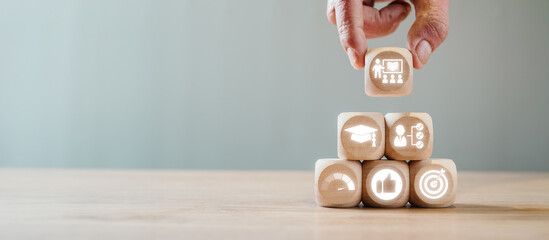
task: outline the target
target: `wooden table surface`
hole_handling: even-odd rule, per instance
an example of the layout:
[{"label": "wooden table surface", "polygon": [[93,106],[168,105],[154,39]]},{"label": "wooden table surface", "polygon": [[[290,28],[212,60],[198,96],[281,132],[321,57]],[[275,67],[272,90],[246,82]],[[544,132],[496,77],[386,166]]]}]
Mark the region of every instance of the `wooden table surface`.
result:
[{"label": "wooden table surface", "polygon": [[459,172],[458,194],[455,207],[443,209],[420,209],[416,208],[382,209],[363,208],[343,209],[322,208],[315,205],[313,193],[313,172],[280,171],[199,171],[135,170],[49,170],[3,169],[0,173],[0,239],[251,239],[473,239],[549,239],[549,173],[507,173]]}]

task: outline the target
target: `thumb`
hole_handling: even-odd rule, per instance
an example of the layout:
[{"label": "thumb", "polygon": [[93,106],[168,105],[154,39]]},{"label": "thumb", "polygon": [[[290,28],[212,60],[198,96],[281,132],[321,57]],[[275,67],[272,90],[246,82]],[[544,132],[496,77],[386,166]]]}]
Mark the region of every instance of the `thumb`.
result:
[{"label": "thumb", "polygon": [[420,69],[426,64],[433,51],[446,39],[449,28],[449,21],[448,10],[449,0],[412,0],[416,13],[416,19],[408,34],[407,40],[407,44],[413,56],[413,64],[415,68]]},{"label": "thumb", "polygon": [[390,182],[391,180],[391,174],[388,174],[384,181],[385,182]]}]

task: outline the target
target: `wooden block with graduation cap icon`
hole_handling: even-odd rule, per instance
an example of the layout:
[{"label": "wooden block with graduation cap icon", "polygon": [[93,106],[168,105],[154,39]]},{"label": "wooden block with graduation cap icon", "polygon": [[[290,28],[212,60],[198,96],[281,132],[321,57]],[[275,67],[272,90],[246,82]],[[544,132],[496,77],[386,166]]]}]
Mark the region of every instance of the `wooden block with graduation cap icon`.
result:
[{"label": "wooden block with graduation cap icon", "polygon": [[410,194],[409,201],[413,206],[420,207],[447,207],[452,206],[456,198],[457,182],[457,169],[455,163],[450,159],[427,159],[429,160],[415,161],[410,161],[409,165],[410,177]]},{"label": "wooden block with graduation cap icon", "polygon": [[367,112],[347,112],[339,114],[338,119],[338,155],[340,159],[355,160],[375,160],[380,159],[384,155],[385,147],[385,127],[384,118],[381,113]]}]

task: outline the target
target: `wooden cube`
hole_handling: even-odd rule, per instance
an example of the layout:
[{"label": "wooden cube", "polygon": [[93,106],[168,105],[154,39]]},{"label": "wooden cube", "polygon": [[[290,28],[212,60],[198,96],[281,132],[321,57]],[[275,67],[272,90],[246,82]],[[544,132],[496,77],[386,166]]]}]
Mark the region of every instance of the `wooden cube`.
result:
[{"label": "wooden cube", "polygon": [[402,207],[407,204],[409,196],[409,169],[408,165],[405,161],[383,160],[374,160],[372,161],[364,161],[362,167],[362,201],[364,205],[374,207]]},{"label": "wooden cube", "polygon": [[452,206],[455,200],[457,187],[457,171],[455,163],[449,159],[428,159],[430,160],[412,161],[409,163],[410,179],[410,196],[409,201],[413,206],[420,207],[447,207]]},{"label": "wooden cube", "polygon": [[426,113],[389,113],[385,115],[386,143],[386,148],[385,155],[388,159],[401,160],[423,160],[427,159],[432,155],[433,147],[433,123],[430,115]]},{"label": "wooden cube", "polygon": [[413,84],[413,64],[412,55],[409,50],[404,48],[388,47],[370,49],[366,54],[365,59],[365,91],[368,96],[377,97],[384,97],[407,96],[412,92]]},{"label": "wooden cube", "polygon": [[385,150],[385,125],[383,115],[379,113],[365,112],[348,112],[346,113],[341,113],[338,117],[338,155],[340,159],[355,160],[374,160],[381,159]]},{"label": "wooden cube", "polygon": [[319,159],[315,165],[315,196],[317,204],[326,207],[355,207],[360,203],[361,197],[362,185],[361,187],[362,169],[361,162],[336,159]]}]

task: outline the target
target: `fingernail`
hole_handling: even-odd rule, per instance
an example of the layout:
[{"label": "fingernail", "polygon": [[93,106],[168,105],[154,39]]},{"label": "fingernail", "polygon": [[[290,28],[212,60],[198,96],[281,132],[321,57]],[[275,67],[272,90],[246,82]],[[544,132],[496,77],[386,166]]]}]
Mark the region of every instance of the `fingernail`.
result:
[{"label": "fingernail", "polygon": [[354,49],[352,48],[347,48],[347,53],[350,61],[353,66],[354,67],[356,68],[357,67],[358,59],[358,55]]},{"label": "fingernail", "polygon": [[426,64],[431,54],[432,50],[431,46],[430,45],[426,40],[422,40],[416,47],[415,51],[418,56],[419,60],[424,64]]}]

